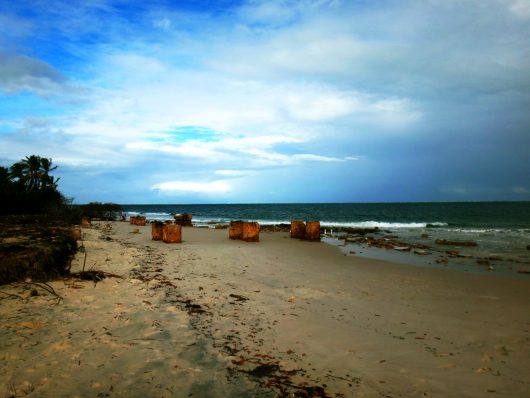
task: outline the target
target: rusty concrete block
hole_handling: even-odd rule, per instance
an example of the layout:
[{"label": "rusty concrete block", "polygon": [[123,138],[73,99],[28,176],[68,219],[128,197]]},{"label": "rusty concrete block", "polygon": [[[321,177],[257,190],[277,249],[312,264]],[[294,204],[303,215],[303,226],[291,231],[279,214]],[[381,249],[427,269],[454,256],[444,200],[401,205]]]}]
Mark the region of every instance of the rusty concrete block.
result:
[{"label": "rusty concrete block", "polygon": [[312,241],[320,241],[320,222],[318,221],[309,221],[306,223],[305,240]]},{"label": "rusty concrete block", "polygon": [[155,241],[164,239],[163,238],[163,231],[164,223],[160,222],[154,222],[152,225],[152,240],[156,240]]},{"label": "rusty concrete block", "polygon": [[306,225],[304,221],[300,220],[292,220],[291,223],[291,238],[300,239],[304,239],[305,237],[306,229]]},{"label": "rusty concrete block", "polygon": [[182,239],[182,226],[174,224],[165,224],[163,227],[163,236],[162,238],[163,242],[168,243],[180,243]]},{"label": "rusty concrete block", "polygon": [[178,214],[174,216],[175,220],[175,222],[177,225],[186,226],[193,226],[192,223],[192,215],[187,213],[183,213],[185,214]]},{"label": "rusty concrete block", "polygon": [[231,223],[230,221],[229,232],[229,238],[235,240],[240,239],[242,238],[243,230],[243,222],[241,221],[232,221]]},{"label": "rusty concrete block", "polygon": [[241,239],[247,242],[258,242],[259,240],[260,225],[256,222],[244,222],[243,225],[242,231],[242,235]]},{"label": "rusty concrete block", "polygon": [[80,227],[73,227],[71,230],[71,235],[74,240],[77,241],[81,240],[82,233]]}]

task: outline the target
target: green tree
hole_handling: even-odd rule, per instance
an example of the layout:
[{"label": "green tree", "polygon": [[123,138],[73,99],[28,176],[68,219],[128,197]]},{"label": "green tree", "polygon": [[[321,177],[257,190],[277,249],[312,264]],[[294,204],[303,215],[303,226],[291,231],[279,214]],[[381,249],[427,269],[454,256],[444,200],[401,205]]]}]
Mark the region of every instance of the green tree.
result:
[{"label": "green tree", "polygon": [[49,174],[58,167],[56,166],[52,166],[52,159],[40,157],[36,155],[32,155],[12,165],[10,169],[10,178],[17,184],[23,186],[25,190],[31,192],[46,189],[57,190],[57,183],[59,179],[56,179]]},{"label": "green tree", "polygon": [[8,169],[0,166],[0,214],[30,214],[47,213],[61,211],[67,207],[65,198],[58,190],[58,184],[59,179],[49,175],[58,167],[53,165],[52,159],[42,157],[35,155],[30,155],[15,163]]},{"label": "green tree", "polygon": [[9,171],[6,167],[1,167],[0,165],[0,186],[4,186],[10,184]]}]

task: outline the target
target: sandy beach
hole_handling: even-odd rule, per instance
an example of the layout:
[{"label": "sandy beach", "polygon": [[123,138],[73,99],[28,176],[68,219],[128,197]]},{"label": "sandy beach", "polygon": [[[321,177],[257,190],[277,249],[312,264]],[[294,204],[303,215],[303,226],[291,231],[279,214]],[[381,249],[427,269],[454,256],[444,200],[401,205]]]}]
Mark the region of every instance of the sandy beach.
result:
[{"label": "sandy beach", "polygon": [[4,285],[0,308],[0,397],[110,397],[114,396],[171,397],[264,397],[287,396],[364,397],[528,397],[530,387],[530,281],[495,275],[481,275],[445,269],[429,269],[344,255],[339,249],[326,244],[289,239],[288,232],[262,233],[258,244],[229,240],[227,230],[185,227],[180,245],[151,240],[151,226],[139,227],[120,222],[100,222],[83,231],[82,247],[72,264],[72,272],[94,269],[115,275],[99,281],[84,281],[72,278],[50,282],[57,296],[33,284]]}]

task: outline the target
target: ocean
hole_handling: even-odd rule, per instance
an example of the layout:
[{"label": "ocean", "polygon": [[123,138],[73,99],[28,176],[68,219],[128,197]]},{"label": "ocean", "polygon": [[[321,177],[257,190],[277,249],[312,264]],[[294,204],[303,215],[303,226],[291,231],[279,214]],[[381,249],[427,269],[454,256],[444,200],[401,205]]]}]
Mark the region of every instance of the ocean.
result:
[{"label": "ocean", "polygon": [[[459,250],[462,256],[450,259],[445,267],[474,272],[494,272],[504,274],[515,274],[527,276],[526,271],[530,271],[530,202],[444,202],[440,203],[381,203],[247,204],[131,205],[121,205],[127,217],[141,213],[149,220],[172,220],[174,214],[192,213],[194,226],[211,226],[226,224],[233,220],[257,221],[261,224],[288,224],[294,219],[319,221],[326,230],[325,242],[339,246],[347,256],[353,252],[357,255],[403,262],[423,266],[441,267],[435,260],[445,255],[448,250]],[[415,256],[410,253],[391,253],[387,250],[344,244],[339,233],[333,233],[338,227],[368,228],[379,227],[382,234],[409,244],[423,244],[432,247],[433,256]],[[434,242],[439,239],[475,241],[478,246],[462,248],[439,247]]]}]

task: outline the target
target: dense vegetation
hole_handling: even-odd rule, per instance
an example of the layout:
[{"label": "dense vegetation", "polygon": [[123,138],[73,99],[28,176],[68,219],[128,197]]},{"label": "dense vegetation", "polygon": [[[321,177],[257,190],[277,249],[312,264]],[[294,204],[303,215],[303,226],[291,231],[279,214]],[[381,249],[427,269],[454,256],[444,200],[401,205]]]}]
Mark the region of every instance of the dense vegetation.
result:
[{"label": "dense vegetation", "polygon": [[70,269],[70,262],[77,249],[76,238],[72,231],[71,224],[78,224],[82,216],[104,219],[113,219],[119,214],[120,206],[110,203],[91,203],[87,205],[74,206],[58,190],[58,179],[50,175],[58,167],[53,165],[51,159],[33,155],[25,158],[8,167],[0,167],[0,285],[28,279],[35,281],[42,281],[67,275]]},{"label": "dense vegetation", "polygon": [[25,158],[8,168],[4,167],[0,167],[0,214],[38,214],[58,211],[66,205],[67,201],[63,195],[59,192],[57,184],[59,179],[55,179],[50,173],[55,170],[58,166],[52,166],[52,160],[38,156],[34,155]]},{"label": "dense vegetation", "polygon": [[119,204],[92,202],[88,204],[79,206],[71,206],[70,201],[63,196],[58,189],[58,179],[49,174],[58,168],[52,165],[52,159],[31,155],[15,163],[8,168],[0,166],[0,214],[8,215],[31,214],[41,214],[54,215],[72,223],[78,223],[82,216],[107,220],[115,220],[121,210]]},{"label": "dense vegetation", "polygon": [[116,220],[121,211],[121,206],[113,203],[89,202],[91,203],[79,206],[83,216],[86,216],[92,218],[96,218],[104,220]]}]

